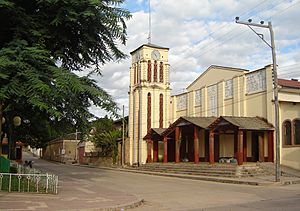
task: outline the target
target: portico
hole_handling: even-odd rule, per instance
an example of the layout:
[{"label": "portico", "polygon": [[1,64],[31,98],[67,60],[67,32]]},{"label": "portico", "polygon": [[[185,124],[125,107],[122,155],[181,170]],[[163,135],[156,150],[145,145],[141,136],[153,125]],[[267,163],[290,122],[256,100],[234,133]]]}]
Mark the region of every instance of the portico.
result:
[{"label": "portico", "polygon": [[172,124],[166,129],[151,129],[144,138],[148,143],[148,162],[158,162],[158,143],[161,142],[161,151],[163,155],[163,162],[193,162],[197,164],[200,162],[207,162],[213,164],[223,158],[235,158],[239,166],[246,162],[265,162],[263,161],[273,162],[274,157],[273,132],[273,127],[263,119],[256,117],[224,117],[222,116],[218,118],[212,117],[181,117]]}]

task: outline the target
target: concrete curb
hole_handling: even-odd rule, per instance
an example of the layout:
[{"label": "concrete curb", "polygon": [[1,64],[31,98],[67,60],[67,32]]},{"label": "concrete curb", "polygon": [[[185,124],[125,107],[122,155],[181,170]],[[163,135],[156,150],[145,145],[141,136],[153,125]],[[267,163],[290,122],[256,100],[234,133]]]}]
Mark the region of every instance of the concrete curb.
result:
[{"label": "concrete curb", "polygon": [[298,180],[291,180],[279,182],[269,182],[252,181],[248,181],[236,179],[232,179],[212,177],[198,176],[193,175],[175,174],[170,173],[154,172],[137,170],[125,169],[124,168],[112,167],[91,166],[87,165],[76,165],[79,166],[91,168],[96,168],[109,170],[120,171],[135,173],[151,175],[160,176],[173,177],[185,179],[202,180],[202,181],[215,182],[233,184],[245,185],[260,186],[281,185],[283,185],[300,184],[300,179]]},{"label": "concrete curb", "polygon": [[[77,209],[73,211],[79,211],[77,210],[82,211],[118,211],[122,210],[135,208],[140,206],[144,203],[144,199],[136,199],[138,200],[128,203],[122,204],[109,207],[103,208],[97,208],[81,209]],[[72,210],[67,210],[70,211]]]}]

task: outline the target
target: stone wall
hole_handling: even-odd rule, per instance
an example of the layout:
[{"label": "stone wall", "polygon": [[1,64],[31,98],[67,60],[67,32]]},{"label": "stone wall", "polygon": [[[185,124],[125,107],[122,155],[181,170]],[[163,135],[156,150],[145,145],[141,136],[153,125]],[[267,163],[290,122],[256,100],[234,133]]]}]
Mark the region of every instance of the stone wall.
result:
[{"label": "stone wall", "polygon": [[68,162],[74,162],[72,161],[76,160],[77,152],[77,145],[79,142],[79,140],[56,140],[58,141],[53,141],[48,143],[48,144],[43,150],[43,157],[44,159],[53,161],[65,163]]},{"label": "stone wall", "polygon": [[97,166],[101,166],[108,167],[112,166],[113,161],[112,157],[96,157],[88,156],[84,156],[84,163],[90,165]]}]

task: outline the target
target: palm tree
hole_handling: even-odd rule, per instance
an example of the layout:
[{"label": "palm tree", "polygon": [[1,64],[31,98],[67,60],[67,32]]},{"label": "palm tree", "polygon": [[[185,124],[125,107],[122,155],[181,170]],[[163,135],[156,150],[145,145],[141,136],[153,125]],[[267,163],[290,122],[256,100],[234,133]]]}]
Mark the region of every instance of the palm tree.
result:
[{"label": "palm tree", "polygon": [[98,147],[99,146],[102,147],[103,152],[106,154],[111,154],[113,159],[113,164],[116,164],[118,152],[118,147],[117,140],[121,138],[121,131],[115,130],[111,130],[113,131],[106,131],[97,135],[95,135],[94,140],[94,141]]}]

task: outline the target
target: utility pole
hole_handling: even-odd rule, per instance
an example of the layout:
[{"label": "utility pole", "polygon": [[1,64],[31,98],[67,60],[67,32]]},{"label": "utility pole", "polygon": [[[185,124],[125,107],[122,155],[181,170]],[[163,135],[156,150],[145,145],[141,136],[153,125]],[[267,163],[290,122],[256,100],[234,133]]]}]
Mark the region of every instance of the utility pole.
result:
[{"label": "utility pole", "polygon": [[125,142],[125,130],[124,115],[124,106],[123,104],[123,108],[122,121],[122,153],[121,157],[122,155],[121,161],[122,159],[122,167],[124,167],[125,161],[124,163],[125,155],[125,150],[124,152],[125,148],[125,144],[124,146]]},{"label": "utility pole", "polygon": [[[274,94],[275,114],[275,123],[276,143],[276,154],[275,175],[275,181],[278,182],[280,181],[280,144],[279,140],[280,136],[279,131],[279,110],[278,89],[278,84],[277,69],[276,56],[275,47],[274,34],[271,22],[268,22],[268,25],[264,24],[264,21],[261,21],[260,24],[252,23],[252,19],[247,20],[249,22],[239,21],[239,17],[235,18],[237,24],[241,24],[246,25],[264,42],[270,47],[272,51],[273,69],[273,78]],[[256,32],[251,26],[269,29],[271,42],[271,46],[264,38],[263,35]]]}]

